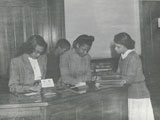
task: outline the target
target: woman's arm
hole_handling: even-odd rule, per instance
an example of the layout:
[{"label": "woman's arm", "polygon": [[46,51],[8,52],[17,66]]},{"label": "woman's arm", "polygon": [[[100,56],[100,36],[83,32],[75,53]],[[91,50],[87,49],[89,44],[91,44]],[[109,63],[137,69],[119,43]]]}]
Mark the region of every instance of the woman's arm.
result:
[{"label": "woman's arm", "polygon": [[141,63],[139,59],[136,57],[132,57],[129,62],[126,69],[128,69],[125,71],[127,71],[125,75],[122,76],[123,79],[126,80],[126,84],[131,84],[135,82],[137,78],[137,73],[140,66],[141,68]]},{"label": "woman's arm", "polygon": [[20,74],[19,63],[16,59],[12,59],[14,60],[11,60],[10,69],[10,73],[9,86],[10,92],[19,92],[17,93],[24,92],[29,91],[29,90],[31,86],[23,85],[20,84]]},{"label": "woman's arm", "polygon": [[90,64],[91,58],[88,54],[88,56],[86,60],[86,64],[87,62],[86,66],[86,70],[85,70],[86,72],[83,76],[82,74],[82,78],[79,78],[83,81],[90,81],[91,79],[91,65]]}]

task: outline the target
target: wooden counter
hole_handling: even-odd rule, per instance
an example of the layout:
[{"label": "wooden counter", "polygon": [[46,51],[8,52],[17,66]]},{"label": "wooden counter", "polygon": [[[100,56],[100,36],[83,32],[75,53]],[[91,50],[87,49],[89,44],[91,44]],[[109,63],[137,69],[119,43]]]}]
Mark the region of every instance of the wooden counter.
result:
[{"label": "wooden counter", "polygon": [[16,95],[6,94],[0,95],[0,119],[5,118],[14,118],[21,117],[23,118],[30,117],[34,120],[66,120],[127,120],[127,88],[125,87],[117,87],[113,88],[107,88],[99,90],[95,90],[87,93],[79,94],[73,92],[69,90],[62,91],[58,91],[58,92],[57,96],[49,98],[46,98],[38,96],[30,96],[30,97],[22,95]]},{"label": "wooden counter", "polygon": [[48,116],[47,114],[48,119],[53,120],[127,120],[127,88],[123,87],[117,88],[119,87],[115,88],[110,88],[99,90],[92,92],[85,93],[80,95],[73,95],[69,97],[62,97],[61,99],[57,100],[51,100],[47,103],[49,103],[47,110]]},{"label": "wooden counter", "polygon": [[24,120],[23,118],[33,118],[37,120],[46,120],[46,109],[48,105],[48,103],[46,102],[36,102],[34,101],[40,100],[39,97],[34,98],[23,96],[25,95],[21,95],[5,94],[0,94],[0,120],[3,119],[1,120],[5,119],[5,120],[9,119],[21,118]]}]

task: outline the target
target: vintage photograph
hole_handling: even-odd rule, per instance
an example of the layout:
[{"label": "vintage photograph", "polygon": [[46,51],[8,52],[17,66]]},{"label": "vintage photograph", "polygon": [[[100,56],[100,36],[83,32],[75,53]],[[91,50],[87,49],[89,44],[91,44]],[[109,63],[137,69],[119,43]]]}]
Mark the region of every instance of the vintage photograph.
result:
[{"label": "vintage photograph", "polygon": [[160,99],[159,95],[160,87],[160,80],[159,82],[160,73],[160,0],[0,0],[0,120],[160,120]]}]

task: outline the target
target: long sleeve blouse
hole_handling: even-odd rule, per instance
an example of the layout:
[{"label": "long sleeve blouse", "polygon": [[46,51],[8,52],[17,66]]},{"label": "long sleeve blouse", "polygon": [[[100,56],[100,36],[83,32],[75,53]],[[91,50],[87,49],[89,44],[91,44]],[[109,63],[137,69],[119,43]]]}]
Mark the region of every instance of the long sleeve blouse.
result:
[{"label": "long sleeve blouse", "polygon": [[75,49],[72,49],[68,51],[63,55],[61,56],[60,60],[60,64],[61,78],[64,83],[66,83],[74,85],[80,82],[84,82],[90,80],[91,80],[91,76],[90,61],[91,58],[89,54],[85,55],[87,56],[82,57],[78,55],[75,51]]},{"label": "long sleeve blouse", "polygon": [[149,93],[145,83],[145,79],[142,69],[142,65],[141,60],[137,53],[135,51],[131,51],[133,52],[130,52],[126,58],[122,59],[122,57],[120,58],[118,67],[118,71],[124,80],[126,80],[127,84],[129,85],[128,90],[128,97],[131,98],[147,98],[149,97]]}]

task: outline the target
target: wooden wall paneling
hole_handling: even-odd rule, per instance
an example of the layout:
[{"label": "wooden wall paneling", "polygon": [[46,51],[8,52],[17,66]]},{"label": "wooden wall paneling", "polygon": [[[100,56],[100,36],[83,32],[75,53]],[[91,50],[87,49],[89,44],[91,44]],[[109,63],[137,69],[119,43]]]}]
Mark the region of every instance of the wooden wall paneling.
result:
[{"label": "wooden wall paneling", "polygon": [[38,30],[39,26],[39,19],[38,21],[39,17],[38,14],[40,11],[40,9],[39,8],[35,8],[31,7],[31,12],[32,26],[32,30],[33,34],[38,34],[39,28]]},{"label": "wooden wall paneling", "polygon": [[9,47],[10,49],[9,48],[10,52],[9,50],[11,57],[15,57],[14,56],[16,52],[16,41],[15,43],[16,39],[15,41],[14,31],[15,33],[14,29],[14,25],[13,22],[14,24],[13,17],[13,8],[11,7],[7,8],[5,8],[7,13],[7,17],[6,15],[7,19],[7,32],[8,34],[7,35]]},{"label": "wooden wall paneling", "polygon": [[5,7],[10,6],[14,7],[21,6],[42,6],[45,0],[0,0],[0,6],[7,6]]},{"label": "wooden wall paneling", "polygon": [[7,65],[9,64],[7,64],[9,60],[9,56],[8,58],[9,55],[6,54],[8,50],[8,47],[6,43],[7,41],[7,39],[6,34],[7,36],[6,31],[6,23],[5,14],[6,16],[5,11],[3,7],[0,7],[0,12],[1,10],[0,15],[0,19],[1,17],[0,22],[0,58],[4,58],[2,59],[0,59],[0,66],[1,70],[0,68],[0,73],[3,74],[6,72],[8,66]]},{"label": "wooden wall paneling", "polygon": [[[1,15],[0,19],[0,43],[5,42],[6,42],[4,45],[4,43],[0,45],[1,49],[0,54],[0,65],[4,67],[0,67],[1,71],[6,72],[4,71],[9,68],[4,66],[8,66],[11,58],[15,57],[16,54],[19,49],[18,49],[21,45],[24,42],[33,34],[38,34],[42,35],[48,44],[50,49],[52,49],[55,45],[56,41],[61,38],[65,38],[65,34],[64,15],[64,1],[62,0],[0,0],[0,17]],[[5,56],[6,58],[3,57]]]},{"label": "wooden wall paneling", "polygon": [[49,48],[51,46],[50,43],[51,39],[52,40],[51,36],[52,32],[50,29],[49,20],[48,11],[48,7],[46,6],[47,4],[46,2],[45,6],[44,6],[41,8],[37,8],[36,12],[37,11],[40,11],[36,13],[40,15],[36,15],[40,17],[37,18],[35,15],[36,21],[34,22],[38,22],[38,30],[37,28],[39,34],[40,33],[44,38],[48,44]]},{"label": "wooden wall paneling", "polygon": [[48,0],[48,13],[49,17],[48,15],[49,19],[49,28],[52,33],[51,35],[51,39],[50,43],[51,45],[50,49],[53,49],[51,48],[55,47],[56,41],[62,38],[65,38],[65,25],[64,10],[64,0]]},{"label": "wooden wall paneling", "polygon": [[21,7],[15,7],[17,8],[13,8],[15,12],[13,16],[14,20],[13,22],[14,26],[14,34],[16,42],[16,54],[18,52],[20,47],[24,42],[24,35],[23,26],[24,28],[23,23],[23,15],[22,17],[23,13],[23,8]]},{"label": "wooden wall paneling", "polygon": [[25,12],[24,10],[25,15],[24,13],[25,17],[25,21],[26,27],[25,25],[26,29],[25,27],[26,31],[26,38],[30,38],[28,37],[31,36],[33,34],[32,27],[32,17],[31,19],[32,16],[31,15],[32,11],[30,7],[28,6],[24,8]]}]

